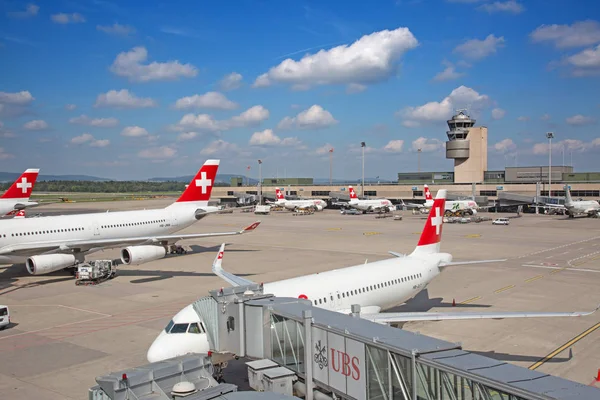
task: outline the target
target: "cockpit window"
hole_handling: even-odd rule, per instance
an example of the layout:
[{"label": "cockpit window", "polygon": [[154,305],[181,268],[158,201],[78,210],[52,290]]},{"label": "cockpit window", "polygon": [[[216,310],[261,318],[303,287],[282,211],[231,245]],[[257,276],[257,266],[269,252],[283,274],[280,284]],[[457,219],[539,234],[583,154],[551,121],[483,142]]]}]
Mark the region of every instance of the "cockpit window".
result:
[{"label": "cockpit window", "polygon": [[173,326],[174,324],[173,320],[171,320],[165,328],[165,332],[168,333],[169,333],[169,332]]},{"label": "cockpit window", "polygon": [[174,324],[171,330],[170,331],[171,334],[176,333],[186,333],[186,332],[188,329],[189,324],[185,323],[183,324]]},{"label": "cockpit window", "polygon": [[191,323],[189,327],[188,332],[189,333],[199,334],[202,333],[198,324],[199,323]]}]

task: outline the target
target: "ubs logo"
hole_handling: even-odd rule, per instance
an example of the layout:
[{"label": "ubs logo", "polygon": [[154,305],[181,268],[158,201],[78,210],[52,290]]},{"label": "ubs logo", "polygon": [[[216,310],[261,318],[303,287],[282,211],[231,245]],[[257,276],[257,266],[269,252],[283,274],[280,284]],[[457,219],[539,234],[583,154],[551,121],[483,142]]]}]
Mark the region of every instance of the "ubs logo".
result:
[{"label": "ubs logo", "polygon": [[322,346],[321,344],[321,340],[320,340],[316,343],[315,348],[314,361],[315,361],[321,370],[326,367],[328,366],[327,353],[327,346]]},{"label": "ubs logo", "polygon": [[354,380],[359,381],[361,373],[360,368],[360,360],[356,356],[351,356],[345,352],[331,348],[332,367],[335,372],[338,372],[347,377],[350,377]]}]

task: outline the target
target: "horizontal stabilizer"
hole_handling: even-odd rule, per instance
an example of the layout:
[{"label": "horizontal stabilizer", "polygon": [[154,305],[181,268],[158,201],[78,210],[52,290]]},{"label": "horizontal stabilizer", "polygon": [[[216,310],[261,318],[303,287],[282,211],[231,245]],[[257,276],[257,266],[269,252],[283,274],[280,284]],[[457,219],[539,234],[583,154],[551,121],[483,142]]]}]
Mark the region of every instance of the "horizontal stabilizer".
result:
[{"label": "horizontal stabilizer", "polygon": [[461,320],[484,319],[532,318],[559,317],[578,317],[590,315],[596,312],[600,307],[600,305],[591,311],[561,312],[499,312],[479,313],[457,312],[448,313],[436,312],[416,312],[394,313],[384,313],[361,315],[361,318],[380,323],[398,323],[403,322],[426,321]]},{"label": "horizontal stabilizer", "polygon": [[508,259],[498,259],[494,260],[486,260],[466,261],[461,261],[451,262],[441,263],[440,266],[441,267],[453,266],[458,265],[468,265],[473,264],[488,263],[503,262],[507,260]]},{"label": "horizontal stabilizer", "polygon": [[253,284],[255,283],[251,281],[228,272],[222,269],[222,260],[224,255],[225,243],[223,243],[220,248],[218,254],[213,263],[212,268],[213,273],[219,277],[226,281],[233,286],[241,286]]}]

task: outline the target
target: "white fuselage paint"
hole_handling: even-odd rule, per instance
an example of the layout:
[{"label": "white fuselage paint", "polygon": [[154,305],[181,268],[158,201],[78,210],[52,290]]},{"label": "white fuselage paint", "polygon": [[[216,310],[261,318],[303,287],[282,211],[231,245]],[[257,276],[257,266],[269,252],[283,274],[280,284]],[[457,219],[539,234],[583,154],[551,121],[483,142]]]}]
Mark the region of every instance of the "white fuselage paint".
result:
[{"label": "white fuselage paint", "polygon": [[[160,209],[81,214],[5,220],[0,222],[0,250],[5,250],[13,245],[32,243],[59,243],[68,246],[70,241],[113,239],[139,237],[148,237],[173,233],[183,229],[196,222],[195,211],[200,208],[194,204],[174,203],[178,205]],[[0,264],[25,262],[26,257],[5,255],[0,257]],[[201,207],[205,209],[210,207]]]},{"label": "white fuselage paint", "polygon": [[282,206],[287,209],[292,210],[299,208],[304,208],[320,206],[324,208],[327,207],[327,203],[321,199],[309,200],[294,200],[278,199],[274,204]]},{"label": "white fuselage paint", "polygon": [[[440,273],[438,257],[434,254],[428,254],[427,259],[415,257],[395,258],[309,275],[264,284],[263,293],[282,297],[290,297],[297,298],[303,295],[317,307],[343,313],[350,313],[352,304],[361,305],[361,314],[374,314],[401,304],[412,298],[423,289]],[[149,363],[188,353],[207,353],[210,349],[206,334],[168,334],[163,330],[148,351],[147,356]],[[173,317],[174,323],[203,323],[190,304]]]},{"label": "white fuselage paint", "polygon": [[27,207],[33,206],[37,205],[37,203],[29,201],[29,198],[0,198],[0,216],[3,216],[10,212],[14,210],[16,205],[21,205]]},{"label": "white fuselage paint", "polygon": [[365,211],[370,210],[374,210],[386,207],[392,208],[393,206],[390,200],[384,199],[373,199],[369,200],[351,199],[348,205],[359,210]]},{"label": "white fuselage paint", "polygon": [[[471,210],[476,210],[479,208],[476,202],[472,200],[458,200],[454,201],[445,201],[445,210],[448,211]],[[424,208],[429,209],[433,204],[433,200],[428,200],[423,204]]]},{"label": "white fuselage paint", "polygon": [[591,213],[600,211],[600,204],[595,201],[592,200],[588,201],[571,201],[565,203],[565,207],[570,213],[575,214]]}]

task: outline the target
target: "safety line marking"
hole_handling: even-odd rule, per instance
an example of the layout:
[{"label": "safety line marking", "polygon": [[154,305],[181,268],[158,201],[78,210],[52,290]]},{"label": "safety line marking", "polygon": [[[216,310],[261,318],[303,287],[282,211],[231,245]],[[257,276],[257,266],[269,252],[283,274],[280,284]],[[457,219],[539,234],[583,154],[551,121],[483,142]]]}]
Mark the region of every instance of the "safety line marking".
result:
[{"label": "safety line marking", "polygon": [[494,293],[498,293],[511,289],[515,287],[515,285],[511,285],[495,290]]}]

